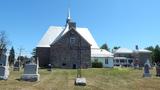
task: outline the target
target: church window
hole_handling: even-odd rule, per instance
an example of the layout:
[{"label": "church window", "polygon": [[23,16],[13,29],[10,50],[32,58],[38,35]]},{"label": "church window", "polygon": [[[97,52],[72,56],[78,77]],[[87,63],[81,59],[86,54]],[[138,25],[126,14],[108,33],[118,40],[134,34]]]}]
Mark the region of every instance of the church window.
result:
[{"label": "church window", "polygon": [[71,45],[75,44],[75,39],[76,41],[75,37],[71,37],[70,39],[70,43]]}]

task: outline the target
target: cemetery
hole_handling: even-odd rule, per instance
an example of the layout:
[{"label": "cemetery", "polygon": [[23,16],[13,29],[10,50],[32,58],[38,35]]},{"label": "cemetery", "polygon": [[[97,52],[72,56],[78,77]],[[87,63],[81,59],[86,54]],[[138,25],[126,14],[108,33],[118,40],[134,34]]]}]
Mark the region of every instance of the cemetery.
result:
[{"label": "cemetery", "polygon": [[[3,12],[3,5],[0,5],[2,9],[2,17],[0,13],[0,20],[2,20],[0,30],[10,30],[9,33],[13,46],[11,47],[10,42],[5,31],[0,31],[0,90],[160,90],[160,49],[159,45],[146,47],[146,43],[150,43],[153,45],[158,42],[151,43],[156,40],[158,36],[157,36],[152,33],[148,32],[150,30],[155,29],[158,34],[159,27],[157,23],[153,23],[152,19],[159,20],[150,14],[158,11],[151,9],[151,13],[149,7],[145,10],[144,1],[138,6],[133,4],[128,8],[130,5],[127,0],[127,6],[122,0],[120,4],[125,8],[118,5],[120,3],[115,1],[111,4],[106,0],[107,4],[101,6],[99,2],[92,6],[91,0],[90,2],[86,1],[82,4],[83,8],[79,7],[79,3],[76,5],[77,2],[71,6],[71,0],[67,0],[69,6],[62,7],[66,5],[56,3],[59,0],[55,0],[50,6],[48,2],[42,3],[42,0],[31,2],[30,3],[25,5],[28,1],[23,4],[19,1],[15,1],[9,4],[4,4],[5,7]],[[52,23],[58,23],[63,17],[57,17],[63,13],[62,9],[68,7],[68,12],[65,24],[59,26],[53,26]],[[72,19],[70,9],[71,7],[74,12],[73,14],[76,22]],[[128,48],[135,44],[135,48],[130,49]],[[98,44],[102,44],[102,43],[106,42],[100,48]],[[149,35],[144,34],[143,28],[148,34]],[[134,12],[139,10],[137,9],[143,10],[136,13]],[[152,16],[151,21],[147,19]],[[135,7],[132,6],[136,6],[136,10],[132,11]],[[55,6],[55,11],[51,6]],[[116,46],[118,45],[122,45],[126,47]],[[22,49],[23,46],[28,49]],[[143,14],[139,13],[144,10]],[[6,6],[10,8],[6,10]],[[49,16],[47,15],[57,16],[55,17]],[[154,28],[156,24],[157,24],[157,28]],[[154,36],[149,36],[151,33]],[[111,42],[109,43],[110,47],[106,43]],[[153,6],[147,4],[146,6]],[[151,16],[144,16],[149,14]],[[52,20],[55,22],[49,21],[47,20]],[[82,27],[78,25],[85,25]],[[13,48],[15,44],[16,49]],[[47,6],[41,6],[45,4]],[[85,7],[85,3],[88,7]],[[114,13],[116,12],[122,12],[120,13]],[[46,33],[44,33],[47,27]],[[4,16],[5,23],[3,20]],[[17,10],[12,10],[13,8]],[[153,39],[152,41],[147,41]],[[33,50],[31,51],[31,46]],[[43,34],[43,36],[39,36]],[[35,42],[39,40],[39,42]],[[146,27],[151,26],[153,27]],[[20,30],[22,31],[15,31]]]},{"label": "cemetery", "polygon": [[150,69],[150,74],[153,76],[145,78],[142,76],[144,72],[145,71],[131,68],[100,68],[98,69],[94,68],[90,68],[88,69],[82,69],[82,76],[86,78],[87,82],[87,85],[85,86],[78,86],[74,85],[75,79],[77,76],[77,70],[71,69],[53,69],[53,71],[51,72],[46,69],[39,69],[40,79],[40,81],[36,82],[31,82],[18,80],[22,75],[24,73],[22,68],[19,72],[10,69],[10,74],[8,80],[1,80],[0,83],[0,90],[118,90],[159,90],[160,88],[160,84],[159,86],[160,81],[160,77],[156,77],[156,68]]}]

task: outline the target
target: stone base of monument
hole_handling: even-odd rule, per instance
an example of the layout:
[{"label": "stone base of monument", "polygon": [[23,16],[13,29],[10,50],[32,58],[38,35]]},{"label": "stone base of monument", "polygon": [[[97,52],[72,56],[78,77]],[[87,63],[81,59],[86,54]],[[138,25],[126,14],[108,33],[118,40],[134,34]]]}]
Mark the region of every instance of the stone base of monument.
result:
[{"label": "stone base of monument", "polygon": [[40,79],[40,75],[38,74],[23,74],[21,78],[22,80],[27,81],[39,81]]},{"label": "stone base of monument", "polygon": [[13,71],[20,71],[20,68],[19,67],[15,67],[14,66]]},{"label": "stone base of monument", "polygon": [[0,80],[7,80],[9,76],[9,67],[7,66],[0,66]]},{"label": "stone base of monument", "polygon": [[149,73],[145,73],[144,72],[143,77],[151,77],[151,74]]},{"label": "stone base of monument", "polygon": [[82,86],[86,86],[86,78],[76,78],[75,83],[75,85]]}]

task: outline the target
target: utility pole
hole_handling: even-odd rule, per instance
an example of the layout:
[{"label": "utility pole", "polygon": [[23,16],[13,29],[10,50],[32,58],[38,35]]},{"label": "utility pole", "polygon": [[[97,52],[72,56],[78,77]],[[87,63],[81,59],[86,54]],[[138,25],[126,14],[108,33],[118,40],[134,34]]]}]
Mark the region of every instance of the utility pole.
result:
[{"label": "utility pole", "polygon": [[18,59],[19,67],[20,69],[20,64],[22,52],[24,50],[21,46],[19,49],[19,54]]}]

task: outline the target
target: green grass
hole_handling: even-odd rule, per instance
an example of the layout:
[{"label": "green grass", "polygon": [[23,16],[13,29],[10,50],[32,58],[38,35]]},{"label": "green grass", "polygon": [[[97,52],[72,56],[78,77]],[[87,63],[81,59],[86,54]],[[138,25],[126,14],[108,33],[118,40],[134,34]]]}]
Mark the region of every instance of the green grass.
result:
[{"label": "green grass", "polygon": [[156,77],[155,74],[155,69],[152,69],[151,71],[152,77],[150,78],[144,78],[142,77],[143,73],[143,70],[136,70],[129,68],[100,68],[98,69],[93,68],[89,69],[83,69],[82,72],[82,76],[84,76],[87,80],[87,86],[75,86],[74,83],[74,79],[75,81],[77,71],[76,70],[68,69],[55,69],[51,72],[49,72],[45,69],[41,69],[39,70],[40,76],[40,81],[38,82],[34,82],[18,81],[22,74],[22,71],[19,72],[10,70],[11,71],[10,74],[9,79],[6,81],[2,80],[1,82],[0,80],[0,90],[160,90],[160,78]]}]

